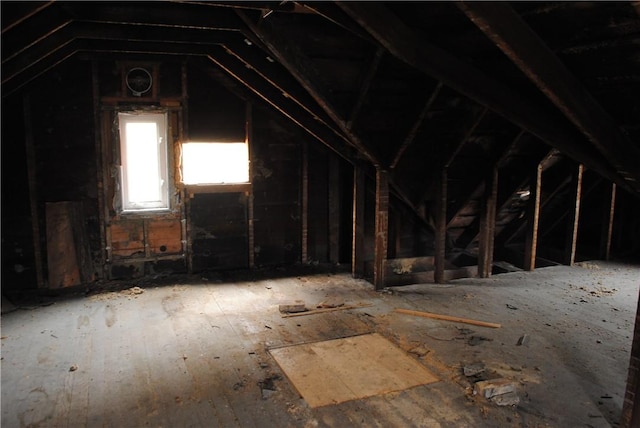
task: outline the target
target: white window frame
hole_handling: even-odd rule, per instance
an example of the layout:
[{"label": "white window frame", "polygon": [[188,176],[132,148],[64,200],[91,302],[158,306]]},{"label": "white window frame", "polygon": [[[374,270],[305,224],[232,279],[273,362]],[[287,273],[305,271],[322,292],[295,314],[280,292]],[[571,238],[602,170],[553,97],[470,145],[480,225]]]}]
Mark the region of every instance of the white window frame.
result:
[{"label": "white window frame", "polygon": [[[118,117],[120,144],[120,185],[122,200],[122,212],[129,213],[155,211],[165,211],[170,209],[169,186],[169,161],[168,157],[167,126],[167,112],[119,112]],[[151,200],[131,200],[129,188],[131,180],[135,180],[135,175],[129,170],[135,166],[129,165],[127,157],[127,147],[134,141],[128,141],[126,129],[129,123],[155,123],[158,140],[156,156],[151,156],[157,159],[158,178],[157,182],[159,198]]]}]

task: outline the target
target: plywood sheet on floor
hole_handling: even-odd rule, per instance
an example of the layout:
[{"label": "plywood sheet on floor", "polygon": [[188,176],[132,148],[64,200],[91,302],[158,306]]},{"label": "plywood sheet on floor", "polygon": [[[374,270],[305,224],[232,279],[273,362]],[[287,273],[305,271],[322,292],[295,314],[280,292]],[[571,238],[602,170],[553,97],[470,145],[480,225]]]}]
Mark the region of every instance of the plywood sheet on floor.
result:
[{"label": "plywood sheet on floor", "polygon": [[421,364],[406,354],[378,333],[279,348],[270,350],[271,354],[309,406],[314,408],[403,390],[417,386],[437,382],[437,378]]}]

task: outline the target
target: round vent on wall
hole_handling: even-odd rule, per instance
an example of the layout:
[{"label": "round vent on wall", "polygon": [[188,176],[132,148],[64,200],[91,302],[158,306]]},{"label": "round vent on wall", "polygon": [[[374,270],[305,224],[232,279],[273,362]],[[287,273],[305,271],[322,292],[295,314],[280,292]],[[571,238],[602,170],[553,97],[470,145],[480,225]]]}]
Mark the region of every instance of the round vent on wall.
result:
[{"label": "round vent on wall", "polygon": [[138,97],[147,92],[151,89],[152,85],[152,76],[146,69],[137,67],[129,70],[126,76],[126,81],[127,87],[131,90],[133,95]]}]

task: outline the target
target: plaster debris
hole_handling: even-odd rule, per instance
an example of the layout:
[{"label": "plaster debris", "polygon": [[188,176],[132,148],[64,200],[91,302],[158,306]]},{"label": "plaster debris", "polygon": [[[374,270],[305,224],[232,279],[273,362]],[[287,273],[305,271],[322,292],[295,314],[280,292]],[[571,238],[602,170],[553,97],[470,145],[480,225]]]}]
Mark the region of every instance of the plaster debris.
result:
[{"label": "plaster debris", "polygon": [[297,313],[307,311],[307,309],[304,301],[300,300],[296,300],[291,302],[285,302],[279,305],[279,311],[283,313]]},{"label": "plaster debris", "polygon": [[485,371],[486,369],[484,363],[472,363],[474,364],[470,364],[463,367],[463,372],[465,376],[469,377],[477,375]]}]

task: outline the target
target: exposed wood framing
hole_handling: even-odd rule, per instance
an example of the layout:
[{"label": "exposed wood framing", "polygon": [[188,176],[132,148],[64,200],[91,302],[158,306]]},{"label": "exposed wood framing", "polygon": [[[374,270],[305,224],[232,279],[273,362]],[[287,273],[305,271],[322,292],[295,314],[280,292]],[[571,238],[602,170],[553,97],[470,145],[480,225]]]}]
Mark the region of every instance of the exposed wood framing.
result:
[{"label": "exposed wood framing", "polygon": [[329,261],[332,263],[339,263],[340,235],[340,160],[336,157],[332,155],[329,159],[329,171],[328,198],[329,248]]},{"label": "exposed wood framing", "polygon": [[363,277],[365,272],[364,249],[364,217],[366,186],[366,175],[363,166],[355,165],[353,172],[353,203],[352,214],[353,218],[352,231],[352,275],[357,278]]},{"label": "exposed wood framing", "polygon": [[248,264],[249,268],[255,268],[255,241],[254,218],[254,203],[253,180],[253,171],[251,159],[252,155],[253,133],[253,109],[251,103],[247,102],[245,106],[245,133],[246,143],[249,149],[249,174],[251,185],[250,190],[246,192],[247,200],[247,211],[248,245]]},{"label": "exposed wood framing", "polygon": [[4,34],[16,26],[20,25],[23,22],[41,11],[51,5],[57,3],[54,1],[48,1],[40,4],[33,2],[34,8],[29,12],[24,14],[21,18],[2,28],[2,34]]},{"label": "exposed wood framing", "polygon": [[308,143],[305,141],[302,142],[302,166],[301,177],[302,181],[301,186],[301,262],[304,264],[308,262],[308,211],[309,199],[308,195],[309,187],[309,162]]},{"label": "exposed wood framing", "polygon": [[374,256],[374,285],[376,289],[381,289],[385,286],[384,279],[384,272],[385,261],[387,257],[388,242],[389,192],[388,172],[377,167],[376,174],[375,218],[375,233],[374,237],[375,241]]},{"label": "exposed wood framing", "polygon": [[531,28],[526,23],[506,2],[458,2],[458,7],[482,30],[565,115],[589,140],[631,186],[640,192],[640,167],[638,163],[640,152],[601,106]]},{"label": "exposed wood framing", "polygon": [[534,270],[536,265],[536,259],[538,235],[538,230],[540,211],[540,204],[542,177],[543,168],[541,163],[536,166],[534,173],[535,179],[530,187],[529,203],[527,209],[527,230],[525,239],[524,260],[524,269],[530,271]]},{"label": "exposed wood framing", "polygon": [[610,254],[612,239],[614,217],[615,215],[616,191],[616,184],[612,182],[610,191],[605,193],[605,201],[603,205],[603,214],[602,231],[600,245],[600,257],[606,261],[610,261]]},{"label": "exposed wood framing", "polygon": [[346,125],[349,130],[352,130],[360,112],[370,88],[384,53],[384,48],[379,47],[376,51],[371,63],[367,65],[367,71],[362,81],[355,104],[354,105],[349,116],[349,119]]},{"label": "exposed wood framing", "polygon": [[435,245],[434,264],[435,266],[434,279],[436,283],[445,283],[446,279],[444,274],[446,261],[446,244],[447,224],[446,220],[447,216],[447,180],[448,178],[447,169],[442,167],[438,176],[437,181],[435,222]]},{"label": "exposed wood framing", "polygon": [[263,20],[260,27],[256,26],[242,11],[235,11],[249,28],[268,48],[272,54],[310,94],[317,103],[333,120],[355,148],[369,161],[375,166],[380,166],[379,158],[348,128],[345,120],[339,116],[335,107],[335,103],[329,99],[329,91],[324,87],[320,74],[315,68],[311,61],[290,39],[281,35],[275,30],[273,20]]},{"label": "exposed wood framing", "polygon": [[484,107],[480,113],[475,116],[472,124],[467,130],[463,136],[455,146],[451,147],[446,156],[444,165],[448,168],[455,159],[455,158],[469,138],[473,135],[477,128],[480,124],[488,111],[488,108]]},{"label": "exposed wood framing", "polygon": [[37,186],[37,175],[36,177],[37,166],[33,132],[33,126],[31,114],[31,106],[29,94],[23,96],[23,109],[25,133],[25,140],[27,164],[28,181],[29,191],[30,211],[33,239],[34,257],[35,261],[37,288],[44,288],[44,271],[41,244],[40,219]]},{"label": "exposed wood framing", "polygon": [[640,334],[640,299],[638,299],[632,345],[627,381],[620,424],[620,428],[632,428],[640,426]]},{"label": "exposed wood framing", "polygon": [[438,83],[428,99],[413,125],[396,154],[390,166],[391,170],[395,168],[406,150],[413,142],[429,110],[433,104],[443,86],[441,81]]},{"label": "exposed wood framing", "polygon": [[105,249],[106,245],[105,222],[104,176],[103,167],[103,158],[101,154],[102,140],[100,106],[100,92],[99,67],[96,62],[92,62],[92,86],[94,129],[96,167],[96,178],[98,197],[98,214],[100,241],[100,256],[99,260],[100,266],[97,270],[100,274],[100,278],[104,277],[105,263],[106,256]]},{"label": "exposed wood framing", "polygon": [[225,52],[220,50],[215,50],[207,57],[227,73],[240,82],[263,100],[303,129],[330,149],[349,162],[353,164],[353,155],[337,138],[335,134],[319,123],[297,104],[263,80],[255,73],[247,69],[243,63]]},{"label": "exposed wood framing", "polygon": [[337,2],[338,6],[346,12],[393,55],[417,69],[441,81],[446,85],[492,110],[532,134],[613,181],[629,189],[633,189],[602,157],[594,147],[585,145],[579,134],[570,126],[559,121],[555,113],[545,108],[542,103],[533,100],[523,103],[520,95],[467,62],[461,60],[442,49],[429,43],[418,33],[407,25],[389,9],[381,3],[347,2]]},{"label": "exposed wood framing", "polygon": [[110,111],[101,111],[101,139],[100,155],[102,160],[103,194],[104,201],[103,210],[103,221],[106,245],[104,249],[106,259],[105,270],[106,279],[111,279],[111,270],[109,267],[112,262],[112,241],[110,208],[113,202],[113,186],[112,179],[110,175],[110,169],[113,159],[113,151],[108,150],[108,146],[107,141],[110,141],[112,130],[112,115]]},{"label": "exposed wood framing", "polygon": [[487,278],[491,276],[492,271],[496,216],[496,209],[498,185],[498,168],[493,168],[492,172],[488,175],[485,181],[485,189],[480,218],[480,233],[478,261],[478,276],[482,278]]},{"label": "exposed wood framing", "polygon": [[331,118],[320,108],[312,97],[298,84],[287,75],[287,71],[283,69],[281,65],[269,61],[266,57],[265,52],[253,45],[249,46],[244,42],[237,41],[232,43],[225,43],[224,48],[230,54],[236,57],[265,80],[295,102],[303,109],[307,111],[313,118],[328,127],[338,136],[346,142],[349,142],[340,132],[336,126],[332,124]]},{"label": "exposed wood framing", "polygon": [[576,255],[577,241],[582,193],[582,186],[584,167],[580,163],[572,174],[572,182],[573,186],[570,199],[571,205],[568,212],[569,218],[569,223],[567,231],[567,236],[565,248],[564,260],[565,264],[571,266],[574,264]]}]

